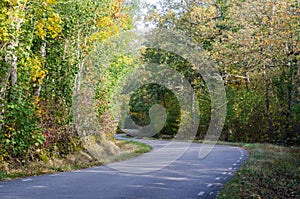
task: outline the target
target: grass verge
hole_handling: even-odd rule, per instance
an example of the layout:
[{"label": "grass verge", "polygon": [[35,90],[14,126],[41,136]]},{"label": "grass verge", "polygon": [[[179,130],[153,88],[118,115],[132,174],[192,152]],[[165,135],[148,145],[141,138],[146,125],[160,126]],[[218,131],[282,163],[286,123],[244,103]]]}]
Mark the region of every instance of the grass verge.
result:
[{"label": "grass verge", "polygon": [[227,199],[251,198],[255,199],[268,198],[272,199],[281,198],[300,198],[300,147],[286,147],[267,144],[246,144],[242,146],[249,150],[250,156],[248,159],[240,169],[233,177],[223,188],[217,198],[218,199]]},{"label": "grass verge", "polygon": [[151,151],[152,147],[142,143],[130,141],[117,140],[116,143],[121,150],[123,152],[118,155],[110,157],[109,159],[104,159],[100,161],[94,158],[83,150],[77,151],[76,153],[70,154],[64,158],[52,158],[48,161],[44,162],[43,161],[31,162],[30,164],[23,166],[0,165],[3,169],[0,170],[0,180],[9,180],[17,178],[29,176],[33,176],[45,174],[51,174],[59,172],[64,172],[97,166],[99,166],[110,163],[124,160],[135,157],[142,154]]}]

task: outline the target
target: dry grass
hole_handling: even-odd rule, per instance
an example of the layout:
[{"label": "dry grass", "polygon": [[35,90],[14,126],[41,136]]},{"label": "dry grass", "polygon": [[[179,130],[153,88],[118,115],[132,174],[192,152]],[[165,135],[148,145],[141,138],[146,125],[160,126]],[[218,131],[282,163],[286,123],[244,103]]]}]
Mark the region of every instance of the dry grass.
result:
[{"label": "dry grass", "polygon": [[250,151],[250,157],[236,174],[224,187],[217,199],[238,198],[251,198],[255,199],[268,198],[272,199],[281,198],[300,198],[300,147],[285,147],[268,144],[249,144],[244,147]]},{"label": "dry grass", "polygon": [[152,148],[150,146],[140,143],[129,141],[116,141],[116,145],[119,147],[121,152],[119,154],[112,156],[106,156],[100,159],[95,158],[91,154],[84,150],[81,150],[74,153],[68,155],[64,158],[55,158],[53,157],[47,161],[41,161],[31,162],[30,164],[23,166],[4,164],[6,165],[0,165],[0,180],[9,180],[20,177],[41,175],[42,174],[51,174],[53,173],[70,171],[80,169],[92,167],[123,160],[138,156],[143,153],[149,152]]}]

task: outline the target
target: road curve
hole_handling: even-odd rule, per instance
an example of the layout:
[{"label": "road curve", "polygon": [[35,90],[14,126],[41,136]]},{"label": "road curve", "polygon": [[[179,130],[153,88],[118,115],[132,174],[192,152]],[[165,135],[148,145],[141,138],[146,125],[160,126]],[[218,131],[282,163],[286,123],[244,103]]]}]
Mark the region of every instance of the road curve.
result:
[{"label": "road curve", "polygon": [[[199,160],[198,155],[201,144],[193,143],[187,151],[176,161],[166,167],[152,172],[144,173],[128,173],[113,169],[113,165],[102,166],[70,172],[59,173],[50,175],[45,175],[9,181],[0,181],[0,199],[6,199],[84,199],[162,199],[184,199],[215,198],[222,186],[238,169],[248,156],[247,151],[237,147],[216,145],[211,152],[206,158]],[[138,140],[138,141],[151,145],[154,151],[168,144],[168,141],[148,140]],[[138,157],[122,162],[124,163],[137,160],[142,157]]]}]

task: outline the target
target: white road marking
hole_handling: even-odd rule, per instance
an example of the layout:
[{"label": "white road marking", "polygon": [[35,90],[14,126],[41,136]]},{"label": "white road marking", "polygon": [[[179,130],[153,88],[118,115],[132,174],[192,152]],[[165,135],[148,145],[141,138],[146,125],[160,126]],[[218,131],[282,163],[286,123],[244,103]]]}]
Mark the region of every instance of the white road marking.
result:
[{"label": "white road marking", "polygon": [[214,192],[210,192],[209,195],[212,195],[213,193]]},{"label": "white road marking", "polygon": [[237,166],[236,162],[235,164],[234,162],[233,166]]},{"label": "white road marking", "polygon": [[207,187],[209,187],[213,186],[213,184],[208,184]]},{"label": "white road marking", "polygon": [[220,180],[220,177],[216,177],[218,178],[215,178],[215,180]]},{"label": "white road marking", "polygon": [[0,189],[1,188],[5,186],[0,185]]},{"label": "white road marking", "polygon": [[206,193],[204,192],[200,192],[196,195],[201,196],[202,196]]},{"label": "white road marking", "polygon": [[34,188],[48,188],[45,186],[31,186]]},{"label": "white road marking", "polygon": [[228,173],[226,172],[221,173],[224,175],[225,175]]},{"label": "white road marking", "polygon": [[232,170],[232,167],[230,167],[229,170]]},{"label": "white road marking", "polygon": [[28,178],[29,179],[24,179],[22,180],[23,182],[32,181],[32,179]]},{"label": "white road marking", "polygon": [[59,174],[51,174],[50,176],[52,177],[59,176]]},{"label": "white road marking", "polygon": [[161,185],[165,185],[165,183],[154,183],[152,184]]}]

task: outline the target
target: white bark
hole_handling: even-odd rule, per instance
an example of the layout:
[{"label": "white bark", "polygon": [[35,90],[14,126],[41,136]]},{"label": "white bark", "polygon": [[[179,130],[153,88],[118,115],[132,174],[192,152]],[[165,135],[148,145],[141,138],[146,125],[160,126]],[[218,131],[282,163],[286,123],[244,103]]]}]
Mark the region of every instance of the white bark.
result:
[{"label": "white bark", "polygon": [[5,101],[6,92],[8,84],[9,76],[10,76],[9,73],[6,73],[2,78],[1,84],[0,97],[0,133],[2,133],[3,125],[2,120],[3,122],[4,116],[3,114],[4,110]]},{"label": "white bark", "polygon": [[11,85],[13,88],[17,82],[17,63],[18,61],[17,52],[19,45],[19,34],[21,27],[22,23],[24,22],[24,18],[19,18],[18,16],[12,15],[11,21],[12,21],[11,25],[11,29],[14,30],[15,34],[5,49],[6,52],[5,61],[8,65],[9,66],[8,71],[8,72],[11,77],[10,76],[11,81]]},{"label": "white bark", "polygon": [[81,81],[81,76],[82,70],[84,63],[85,62],[81,61],[81,55],[80,40],[81,36],[80,38],[80,33],[81,33],[80,29],[78,29],[77,38],[77,51],[78,73],[76,78],[75,79],[75,83],[74,94],[72,95],[77,95],[79,93]]},{"label": "white bark", "polygon": [[14,13],[10,16],[11,24],[11,30],[13,30],[12,38],[11,39],[4,49],[5,51],[5,56],[4,60],[5,60],[7,67],[8,65],[7,73],[3,75],[1,82],[0,101],[0,133],[1,133],[3,129],[3,125],[2,121],[4,116],[3,114],[5,106],[5,98],[9,82],[11,87],[14,87],[17,83],[17,75],[18,75],[17,71],[18,57],[17,52],[19,45],[19,39],[21,26],[24,21],[24,18],[19,17],[15,12],[19,12],[25,9],[26,5],[21,5],[23,4],[19,3],[19,6],[15,8],[11,8],[12,13]]},{"label": "white bark", "polygon": [[[47,52],[46,51],[47,44],[44,40],[41,47],[41,55],[44,60],[46,59]],[[38,89],[36,91],[35,96],[39,97],[40,95],[40,93],[42,88],[42,84],[43,83],[39,84]],[[45,60],[44,62],[43,66],[45,64]]]}]

